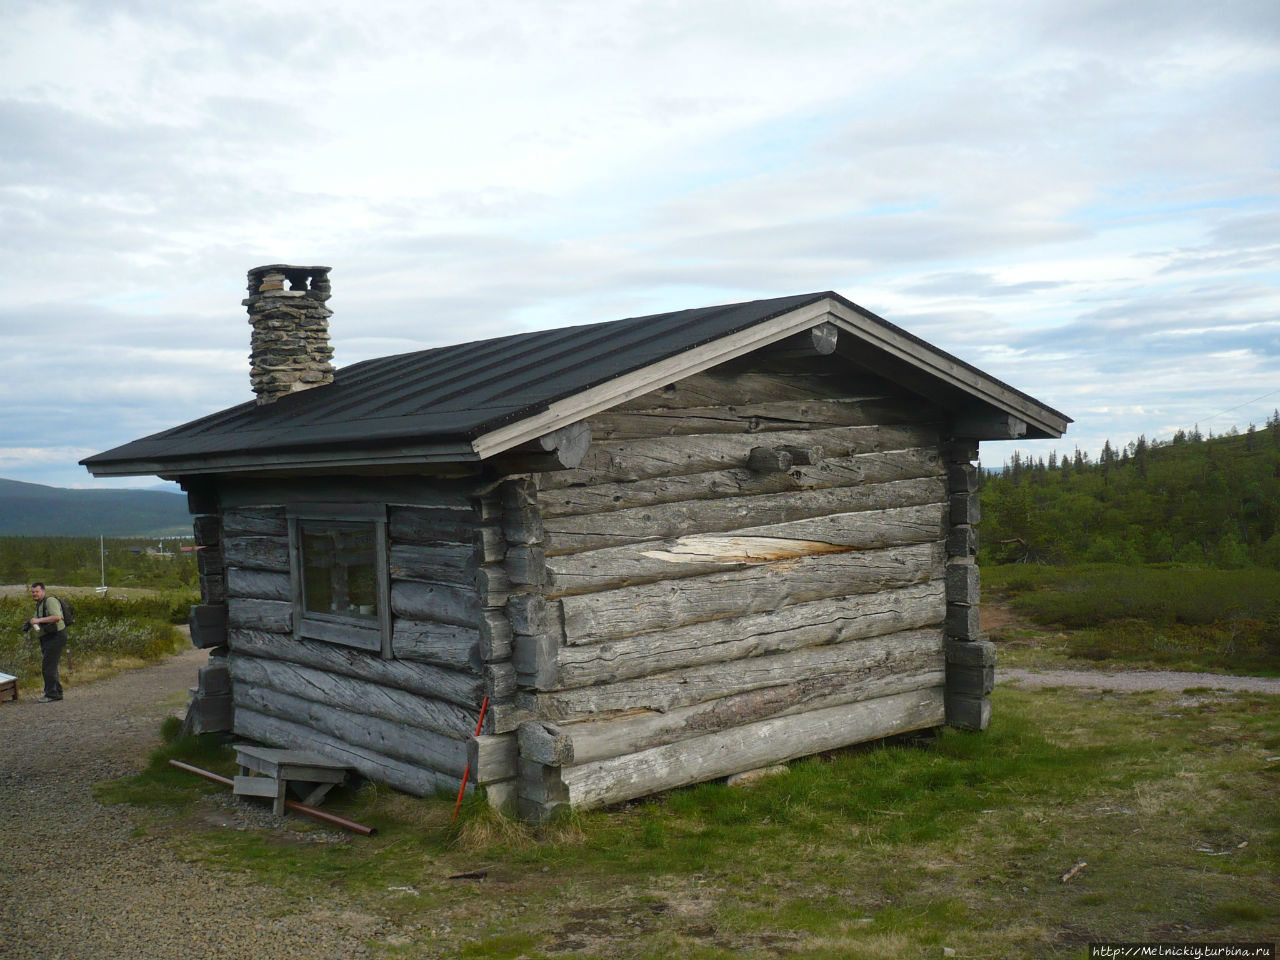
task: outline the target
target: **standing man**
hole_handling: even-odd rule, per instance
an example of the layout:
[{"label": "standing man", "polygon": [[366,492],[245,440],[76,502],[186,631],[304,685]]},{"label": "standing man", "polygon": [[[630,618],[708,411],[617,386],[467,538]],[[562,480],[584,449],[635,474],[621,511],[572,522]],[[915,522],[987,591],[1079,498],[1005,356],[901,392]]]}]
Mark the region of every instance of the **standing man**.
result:
[{"label": "standing man", "polygon": [[36,604],[35,615],[29,621],[30,626],[38,630],[42,656],[42,673],[44,685],[44,695],[37,700],[42,703],[62,701],[63,693],[59,678],[58,664],[67,642],[67,634],[60,602],[56,597],[47,597],[45,585],[38,582],[31,585],[31,595]]}]

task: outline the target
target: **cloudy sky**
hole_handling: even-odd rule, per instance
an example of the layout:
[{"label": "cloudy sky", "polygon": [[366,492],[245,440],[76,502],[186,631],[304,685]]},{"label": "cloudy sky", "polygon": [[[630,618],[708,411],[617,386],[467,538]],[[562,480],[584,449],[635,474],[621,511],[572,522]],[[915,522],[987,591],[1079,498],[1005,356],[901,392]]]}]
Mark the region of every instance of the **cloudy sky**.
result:
[{"label": "cloudy sky", "polygon": [[[1059,450],[1169,436],[1180,427],[1219,432],[1264,421],[1280,400],[1280,5],[1266,0],[887,2],[804,0],[365,0],[0,2],[0,477],[64,486],[96,486],[77,459],[249,398],[245,271],[273,261],[333,266],[333,342],[339,366],[378,355],[532,329],[824,289],[835,290],[1074,417]],[[988,464],[1011,449],[984,447]]]}]

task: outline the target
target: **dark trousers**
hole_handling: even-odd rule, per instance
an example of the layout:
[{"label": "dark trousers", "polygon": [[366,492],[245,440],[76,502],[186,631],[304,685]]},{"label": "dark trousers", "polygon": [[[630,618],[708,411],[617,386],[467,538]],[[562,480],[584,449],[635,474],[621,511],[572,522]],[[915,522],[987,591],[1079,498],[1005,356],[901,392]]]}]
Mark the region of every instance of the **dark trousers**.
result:
[{"label": "dark trousers", "polygon": [[42,636],[40,640],[42,659],[42,674],[44,685],[44,695],[49,698],[60,699],[64,696],[59,677],[59,661],[67,643],[67,631],[64,629],[53,634]]}]

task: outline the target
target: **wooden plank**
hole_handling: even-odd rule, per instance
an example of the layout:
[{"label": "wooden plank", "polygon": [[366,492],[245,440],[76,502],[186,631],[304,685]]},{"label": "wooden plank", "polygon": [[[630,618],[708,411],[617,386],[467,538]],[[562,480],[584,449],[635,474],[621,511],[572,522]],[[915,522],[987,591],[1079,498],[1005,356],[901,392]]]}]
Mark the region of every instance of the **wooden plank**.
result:
[{"label": "wooden plank", "polygon": [[467,755],[472,781],[482,786],[515,778],[518,773],[518,741],[515,733],[500,735],[485,735],[470,738],[466,741]]},{"label": "wooden plank", "polygon": [[318,641],[293,638],[258,630],[238,628],[228,631],[228,641],[233,653],[309,666],[325,672],[364,680],[456,704],[477,712],[484,696],[510,696],[513,690],[490,690],[485,677],[425,664],[388,660],[351,648]]},{"label": "wooden plank", "polygon": [[810,647],[722,663],[714,663],[601,685],[520,695],[519,703],[531,708],[535,716],[551,720],[575,719],[594,712],[637,710],[665,711],[756,689],[784,686],[808,679],[830,679],[838,675],[864,672],[890,660],[906,671],[943,665],[943,635],[940,628],[926,628],[820,647]]},{"label": "wooden plank", "polygon": [[445,774],[381,755],[374,751],[349,744],[299,723],[257,712],[248,708],[236,710],[234,733],[240,736],[280,746],[311,750],[354,769],[367,778],[419,796],[433,796],[440,791],[458,790],[458,779]]},{"label": "wooden plank", "polygon": [[[759,445],[759,439],[751,434],[733,435],[702,434],[697,435],[624,441],[595,442],[579,468],[546,474],[542,479],[542,489],[558,489],[575,485],[642,480],[657,477],[677,476],[743,467],[752,448]],[[770,435],[774,445],[821,446],[829,457],[844,457],[869,452],[931,446],[937,443],[938,429],[933,425],[890,426],[839,427],[813,430],[779,431]]]},{"label": "wooden plank", "polygon": [[223,535],[236,538],[257,536],[280,537],[287,536],[286,516],[284,506],[279,507],[237,508],[228,510],[223,517]]},{"label": "wooden plank", "polygon": [[820,464],[795,466],[787,474],[761,475],[751,473],[744,466],[689,475],[546,489],[539,491],[539,503],[543,517],[550,518],[721,497],[745,496],[943,476],[943,465],[936,447],[921,447],[824,458]]},{"label": "wooden plank", "polygon": [[388,512],[389,535],[393,543],[431,544],[442,542],[469,544],[473,542],[480,522],[479,510],[469,505],[464,507],[413,507],[403,506],[391,507]]},{"label": "wooden plank", "polygon": [[466,763],[466,742],[402,723],[393,723],[370,715],[353,712],[237,679],[233,694],[236,712],[245,709],[297,723],[347,744],[374,751],[381,755],[460,778]]},{"label": "wooden plank", "polygon": [[342,476],[331,474],[324,476],[263,480],[227,478],[219,485],[219,497],[225,510],[276,505],[353,502],[466,510],[472,507],[474,480],[465,478],[456,480],[419,476]]},{"label": "wooden plank", "polygon": [[614,409],[594,415],[590,420],[592,432],[597,441],[610,441],[684,435],[745,433],[760,434],[830,427],[912,423],[921,420],[919,405],[906,400],[873,398],[812,399],[683,408],[660,409],[641,412]]},{"label": "wooden plank", "polygon": [[465,586],[473,586],[479,564],[476,548],[473,544],[436,543],[424,544],[393,543],[390,549],[389,565],[390,575],[394,580],[453,584]]},{"label": "wooden plank", "polygon": [[245,599],[257,599],[283,601],[292,601],[292,582],[289,573],[260,570],[252,570],[231,566],[226,569],[226,592],[231,597]]},{"label": "wooden plank", "polygon": [[265,536],[224,536],[222,549],[224,564],[241,568],[282,572],[289,572],[289,550],[287,537]]},{"label": "wooden plank", "polygon": [[488,651],[478,627],[396,618],[392,635],[392,656],[399,660],[433,664],[464,672],[478,672],[487,658]]},{"label": "wooden plank", "polygon": [[946,614],[943,584],[936,579],[922,583],[855,596],[820,599],[745,616],[683,626],[595,644],[562,647],[549,653],[556,668],[557,687],[568,688],[596,685],[705,664],[724,663],[738,659],[803,648],[834,644],[942,624]]},{"label": "wooden plank", "polygon": [[480,600],[475,588],[448,584],[396,581],[392,583],[391,595],[392,609],[396,616],[419,620],[430,620],[457,625],[478,626],[481,614]]},{"label": "wooden plank", "polygon": [[248,598],[233,598],[227,601],[227,620],[229,627],[256,630],[284,634],[293,633],[293,606],[291,602]]},{"label": "wooden plank", "polygon": [[[758,689],[666,711],[640,711],[623,714],[590,715],[576,721],[557,724],[542,722],[551,732],[542,738],[534,737],[539,755],[566,757],[561,765],[593,762],[736,727],[776,716],[787,716],[818,709],[914,691],[942,688],[945,672],[937,665],[914,669],[895,661],[873,665],[870,671],[803,680],[781,686]],[[521,736],[525,735],[526,724],[520,724]]]},{"label": "wooden plank", "polygon": [[604,805],[862,742],[941,724],[945,713],[940,691],[930,690],[900,694],[767,720],[623,756],[563,769],[560,774],[575,810]]},{"label": "wooden plank", "polygon": [[612,407],[613,411],[633,411],[689,409],[787,401],[804,401],[822,398],[835,399],[880,399],[901,393],[900,389],[875,376],[845,370],[839,371],[821,369],[821,364],[810,364],[801,372],[771,372],[743,369],[739,366],[722,366],[683,379]]},{"label": "wooden plank", "polygon": [[[749,496],[686,501],[611,511],[606,513],[544,519],[547,559],[590,550],[702,533],[737,532],[757,532],[766,527],[840,514],[863,513],[942,503],[946,500],[946,484],[939,476],[872,484]],[[551,561],[549,569],[553,575],[564,566]],[[945,535],[940,528],[934,538],[939,539]],[[788,532],[779,536],[796,536]]]},{"label": "wooden plank", "polygon": [[818,599],[868,593],[936,578],[942,573],[943,551],[941,542],[928,543],[791,558],[668,582],[648,583],[609,591],[565,597],[558,601],[563,608],[566,642],[572,644],[593,643],[705,621],[776,610],[784,606]]}]

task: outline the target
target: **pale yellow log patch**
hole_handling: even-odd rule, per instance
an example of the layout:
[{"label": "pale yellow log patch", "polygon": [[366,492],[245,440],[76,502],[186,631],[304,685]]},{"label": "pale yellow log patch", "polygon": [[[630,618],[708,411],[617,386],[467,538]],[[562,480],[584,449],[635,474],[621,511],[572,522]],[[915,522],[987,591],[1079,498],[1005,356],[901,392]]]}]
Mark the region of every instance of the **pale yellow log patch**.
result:
[{"label": "pale yellow log patch", "polygon": [[752,536],[691,535],[671,541],[668,550],[643,551],[643,556],[674,563],[762,563],[825,554],[848,552],[850,548],[842,545],[810,540]]}]

